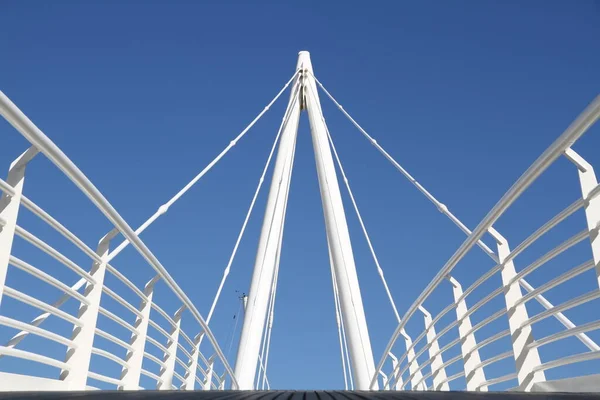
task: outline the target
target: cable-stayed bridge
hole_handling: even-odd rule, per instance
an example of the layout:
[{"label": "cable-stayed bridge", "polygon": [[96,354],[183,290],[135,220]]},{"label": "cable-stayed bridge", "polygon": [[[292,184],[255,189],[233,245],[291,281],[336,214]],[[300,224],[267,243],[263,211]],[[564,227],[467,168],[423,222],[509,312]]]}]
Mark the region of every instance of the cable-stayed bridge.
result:
[{"label": "cable-stayed bridge", "polygon": [[[351,116],[316,77],[308,52],[300,52],[294,74],[266,107],[201,172],[136,229],[132,228],[71,159],[6,96],[0,92],[0,114],[31,144],[8,167],[8,172],[0,181],[0,332],[8,339],[0,345],[0,391],[96,389],[100,384],[123,390],[153,389],[184,390],[269,389],[269,354],[285,220],[294,161],[299,119],[305,110],[309,120],[326,229],[344,389],[395,391],[399,390],[538,391],[600,391],[600,348],[595,338],[600,330],[600,189],[592,165],[574,150],[579,139],[600,117],[600,96],[593,100],[546,150],[537,158],[476,227],[469,228],[419,182]],[[198,311],[207,305],[195,305],[139,236],[165,213],[239,142],[279,98],[289,95],[287,107],[228,262],[207,315]],[[463,232],[466,239],[408,308],[396,306],[340,158],[325,121],[319,94],[332,101],[360,132],[425,198]],[[28,163],[39,157],[44,157],[85,195],[114,227],[95,243],[87,243],[26,195]],[[263,185],[268,194],[249,292],[244,302],[245,311],[235,363],[231,365],[223,351],[224,339],[215,337],[209,326],[242,239]],[[563,157],[571,163],[571,178],[579,188],[572,202],[520,242],[513,243],[493,226],[547,169]],[[372,257],[398,324],[382,354],[373,354],[341,191],[346,190]],[[85,256],[86,264],[76,261],[20,224],[23,214],[28,212]],[[531,262],[519,262],[519,257],[551,231],[560,230],[566,223],[579,225],[578,231]],[[130,245],[141,258],[136,270],[145,272],[146,280],[133,279],[127,268],[115,268],[113,260]],[[26,243],[54,260],[51,266],[33,265],[25,252],[15,252],[17,242]],[[473,252],[484,252],[490,264],[477,270],[464,271],[464,260]],[[52,301],[42,300],[35,288],[40,282],[59,293]],[[60,358],[45,353],[45,346],[60,346]],[[34,319],[21,318],[25,308],[39,311]],[[175,302],[180,306],[175,313],[166,312],[164,304]],[[94,359],[108,361],[110,368],[95,369]],[[11,370],[14,359],[24,362],[28,369]],[[532,286],[528,277],[535,273],[545,278]],[[34,337],[42,346],[25,347]],[[539,327],[552,320],[554,331]],[[549,378],[554,370],[561,370],[560,379]],[[482,239],[489,237],[496,243],[489,247]],[[53,321],[69,327],[67,335]],[[542,351],[556,345],[561,351]],[[272,168],[271,182],[264,179]],[[577,311],[576,322],[568,315]],[[22,284],[12,284],[15,275]]]}]

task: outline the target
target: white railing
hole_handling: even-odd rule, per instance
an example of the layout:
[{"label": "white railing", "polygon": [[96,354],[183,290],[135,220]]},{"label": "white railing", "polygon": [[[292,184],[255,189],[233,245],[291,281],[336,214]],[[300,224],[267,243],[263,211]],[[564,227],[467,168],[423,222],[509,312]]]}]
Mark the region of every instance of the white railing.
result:
[{"label": "white railing", "polygon": [[[0,389],[44,389],[81,390],[94,387],[128,389],[221,389],[238,387],[233,372],[211,331],[195,306],[147,246],[138,236],[156,217],[134,231],[75,164],[15,106],[4,94],[0,92],[0,113],[32,146],[10,165],[6,180],[0,180],[0,335],[9,339],[0,345],[0,365],[11,360],[21,360],[28,373],[0,375]],[[100,239],[95,251],[82,240],[23,194],[27,165],[39,153],[62,171],[110,222],[114,229]],[[68,256],[41,236],[22,228],[22,214],[28,212],[40,219],[45,228],[49,228],[77,249],[78,254]],[[115,258],[130,243],[142,259],[135,264],[119,270],[115,265]],[[47,301],[37,289],[41,283],[58,290],[59,295],[55,301]],[[35,248],[47,257],[45,262],[35,265],[30,257]],[[111,252],[114,240],[120,234],[125,240]],[[33,309],[39,314],[31,320],[23,318]],[[28,249],[17,254],[15,247],[23,248]]]},{"label": "white railing", "polygon": [[[567,378],[600,373],[600,364],[588,364],[600,358],[600,347],[585,333],[600,330],[600,195],[600,189],[592,166],[570,147],[600,118],[600,96],[587,108],[551,146],[537,159],[472,232],[464,227],[468,237],[406,312],[388,344],[372,378],[371,388],[378,382],[386,390],[438,390],[461,389],[482,391],[503,389],[536,390],[536,384],[551,380],[546,377],[548,371],[562,368],[560,378]],[[534,232],[511,251],[508,240],[492,227],[505,212],[542,173],[562,155],[574,164],[573,172],[578,172],[581,197]],[[520,263],[518,257],[557,225],[580,223],[580,231],[530,263]],[[472,262],[463,261],[476,244],[494,261],[488,269],[476,269]],[[551,290],[565,300],[554,306],[543,295]],[[491,250],[482,240],[486,232],[496,241],[496,251]],[[579,309],[577,326],[562,313]],[[526,281],[534,272],[538,286],[534,288]],[[564,257],[557,259],[562,254],[574,254],[570,261]],[[589,259],[583,262],[578,261],[584,252]],[[591,246],[580,252],[582,242]],[[441,211],[447,214],[447,209],[440,204]]]}]

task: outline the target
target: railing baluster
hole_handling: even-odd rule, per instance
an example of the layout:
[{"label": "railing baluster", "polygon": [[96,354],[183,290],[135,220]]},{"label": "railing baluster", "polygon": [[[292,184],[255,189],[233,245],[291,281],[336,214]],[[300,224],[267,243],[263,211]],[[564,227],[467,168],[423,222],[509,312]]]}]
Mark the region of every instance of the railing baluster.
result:
[{"label": "railing baluster", "polygon": [[379,373],[382,377],[382,384],[383,390],[390,390],[389,382],[388,377],[384,372],[380,370]]},{"label": "railing baluster", "polygon": [[188,369],[185,373],[184,377],[185,381],[181,388],[187,390],[195,390],[196,373],[198,365],[198,361],[200,349],[201,340],[203,333],[199,333],[194,339],[194,347],[191,352],[191,357],[188,362]]},{"label": "railing baluster", "polygon": [[218,388],[220,390],[225,390],[225,380],[227,376],[227,375],[226,371],[221,377],[221,381]]},{"label": "railing baluster", "polygon": [[137,317],[134,326],[138,334],[132,334],[130,344],[133,349],[128,351],[125,360],[128,364],[128,368],[123,368],[121,375],[122,386],[119,387],[120,390],[138,390],[142,367],[147,334],[147,330],[149,323],[154,286],[159,279],[158,275],[145,285],[144,291],[147,301],[142,299],[139,309],[143,317]]},{"label": "railing baluster", "polygon": [[511,338],[519,385],[521,390],[530,391],[534,383],[545,381],[545,375],[543,371],[533,372],[534,368],[539,366],[541,363],[537,348],[529,348],[528,346],[535,341],[532,334],[531,324],[519,329],[522,324],[529,319],[528,312],[524,303],[514,306],[522,297],[521,287],[518,280],[510,284],[511,280],[516,276],[516,270],[512,259],[507,262],[504,262],[510,253],[510,248],[506,239],[493,228],[489,228],[489,232],[497,242],[499,262],[504,265],[501,270],[502,281],[505,286],[505,300],[508,313],[509,326],[511,333]]},{"label": "railing baluster", "polygon": [[443,363],[443,358],[441,353],[439,353],[439,344],[436,335],[435,327],[432,323],[432,318],[430,313],[422,306],[418,308],[424,315],[424,325],[427,330],[427,340],[430,345],[429,350],[429,356],[433,359],[430,365],[432,371],[433,387],[434,390],[438,390],[449,391],[449,384],[445,381],[447,377],[445,369],[442,367]]},{"label": "railing baluster", "polygon": [[89,301],[89,306],[81,302],[78,313],[78,318],[82,323],[81,327],[75,326],[71,338],[75,346],[67,349],[65,363],[71,368],[61,370],[60,379],[66,382],[69,390],[85,390],[86,388],[89,369],[100,304],[106,269],[106,260],[108,256],[110,243],[113,238],[118,234],[117,230],[113,229],[100,240],[95,253],[100,257],[101,262],[94,261],[91,268],[90,275],[94,278],[95,284],[87,281],[84,291],[85,298]]},{"label": "railing baluster", "polygon": [[162,390],[172,390],[172,380],[174,372],[177,352],[177,346],[179,337],[181,318],[181,313],[185,310],[185,306],[183,306],[177,310],[173,318],[176,325],[172,327],[167,345],[168,352],[164,354],[164,358],[163,359],[165,366],[161,368],[159,376],[160,376],[163,382],[159,381],[157,385],[157,389]]},{"label": "railing baluster", "polygon": [[[597,281],[600,288],[600,235],[598,229],[600,226],[600,196],[596,196],[584,205],[587,224],[590,234],[590,239]],[[589,196],[591,191],[597,187],[598,183],[593,166],[577,153],[570,148],[565,151],[565,155],[577,166],[581,189],[584,200]]]},{"label": "railing baluster", "polygon": [[213,372],[215,355],[212,355],[208,360],[208,362],[206,374],[206,378],[204,382],[204,386],[203,390],[211,390]]},{"label": "railing baluster", "polygon": [[410,336],[403,331],[403,335],[405,339],[405,344],[408,352],[407,357],[407,362],[409,367],[411,387],[412,390],[426,390],[426,385],[422,378],[423,378],[421,371],[419,369],[418,361],[412,344],[412,340]]},{"label": "railing baluster", "polygon": [[395,382],[395,386],[394,390],[401,390],[403,385],[403,381],[402,376],[399,375],[399,370],[398,359],[393,353],[389,352],[388,354],[392,360],[392,365],[394,376],[389,380],[394,380]]},{"label": "railing baluster", "polygon": [[36,148],[32,146],[11,163],[6,182],[14,189],[12,194],[3,191],[0,201],[0,300],[1,304],[11,251],[22,194],[24,182],[25,169],[28,163],[38,152]]},{"label": "railing baluster", "polygon": [[479,351],[475,348],[477,343],[473,332],[469,333],[472,327],[470,316],[465,316],[468,310],[465,298],[462,298],[463,290],[459,282],[454,277],[447,277],[453,287],[453,292],[456,304],[456,315],[459,322],[458,326],[461,343],[461,350],[463,359],[463,363],[466,381],[466,389],[472,391],[476,390],[483,391],[487,391],[487,386],[481,386],[478,390],[477,388],[486,380],[484,372],[482,368],[475,368],[481,361]]}]

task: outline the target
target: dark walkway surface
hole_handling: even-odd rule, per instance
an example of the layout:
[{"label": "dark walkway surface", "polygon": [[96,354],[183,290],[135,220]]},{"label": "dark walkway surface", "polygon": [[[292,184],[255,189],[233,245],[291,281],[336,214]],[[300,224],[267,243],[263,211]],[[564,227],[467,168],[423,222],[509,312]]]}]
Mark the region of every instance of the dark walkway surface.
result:
[{"label": "dark walkway surface", "polygon": [[497,400],[501,399],[524,400],[534,400],[551,399],[562,400],[589,399],[600,400],[600,393],[533,393],[499,392],[484,393],[478,392],[397,392],[387,391],[383,392],[339,391],[216,391],[134,391],[130,392],[120,391],[89,391],[87,392],[24,392],[0,393],[0,399],[106,399],[117,399],[124,400],[128,399],[179,400],[189,399],[200,400],[448,400],[452,399],[465,400]]}]

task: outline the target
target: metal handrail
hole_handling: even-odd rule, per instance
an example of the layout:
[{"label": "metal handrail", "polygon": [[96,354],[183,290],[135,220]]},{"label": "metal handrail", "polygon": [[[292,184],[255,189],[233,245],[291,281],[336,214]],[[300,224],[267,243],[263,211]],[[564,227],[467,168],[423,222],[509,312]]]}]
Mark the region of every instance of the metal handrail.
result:
[{"label": "metal handrail", "polygon": [[189,310],[201,326],[230,377],[234,388],[238,386],[237,380],[215,338],[200,313],[192,302],[156,257],[103,195],[73,162],[0,90],[0,112],[9,123],[16,129],[34,146],[41,152],[69,178],[81,190],[121,233],[156,271],[169,287]]},{"label": "metal handrail", "polygon": [[382,368],[389,353],[407,322],[440,283],[444,280],[467,253],[483,236],[510,206],[535,180],[543,172],[558,158],[562,155],[565,150],[571,147],[574,142],[585,133],[588,128],[600,118],[600,96],[597,96],[592,102],[563,133],[559,138],[555,140],[502,197],[472,232],[431,281],[408,309],[389,341],[378,364],[370,385],[371,390],[377,382],[378,373]]}]

